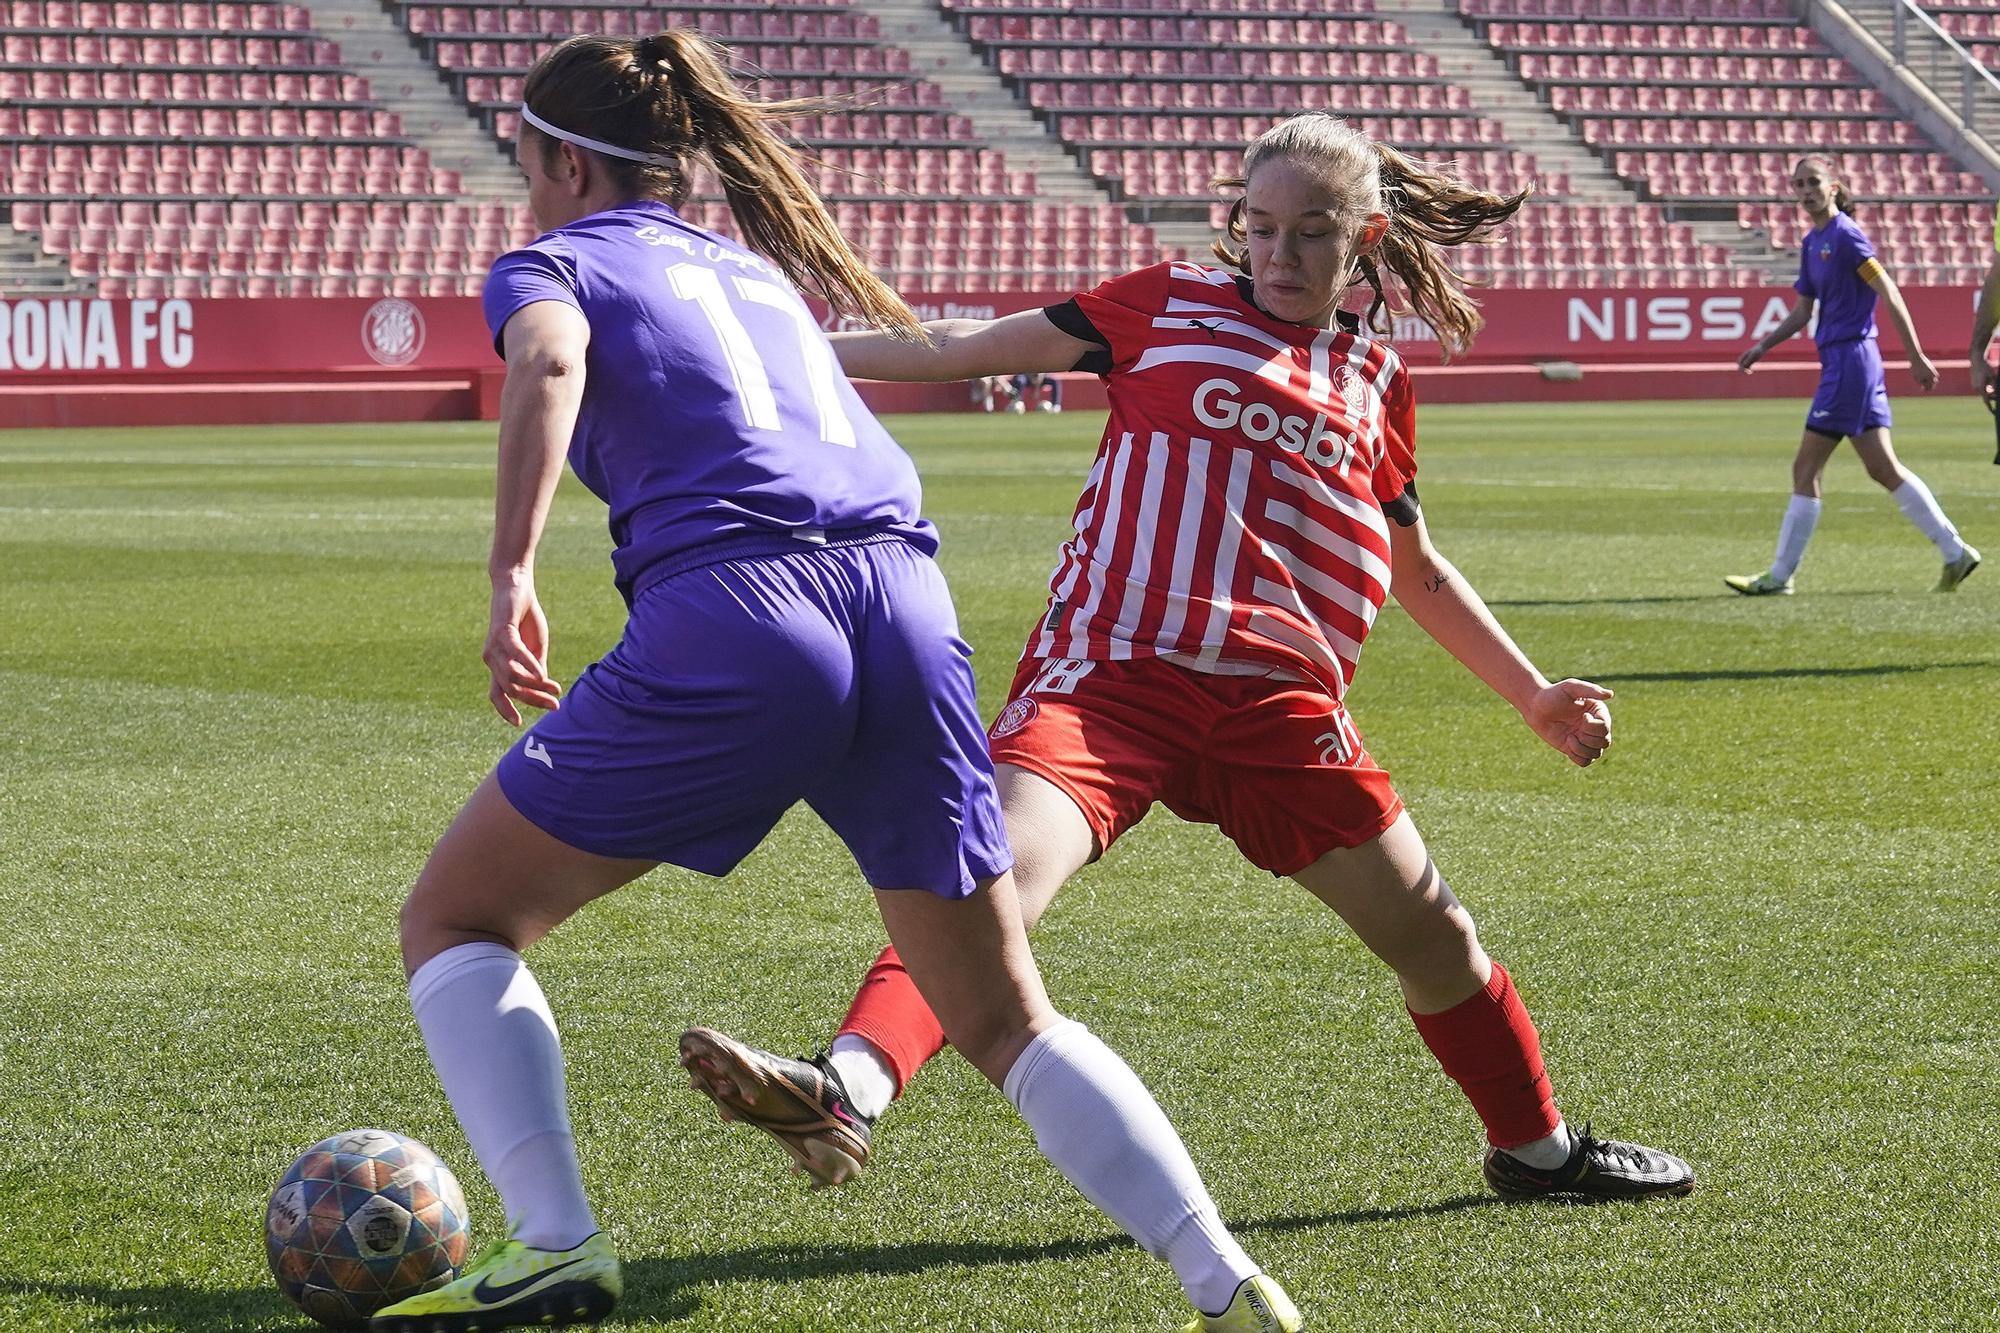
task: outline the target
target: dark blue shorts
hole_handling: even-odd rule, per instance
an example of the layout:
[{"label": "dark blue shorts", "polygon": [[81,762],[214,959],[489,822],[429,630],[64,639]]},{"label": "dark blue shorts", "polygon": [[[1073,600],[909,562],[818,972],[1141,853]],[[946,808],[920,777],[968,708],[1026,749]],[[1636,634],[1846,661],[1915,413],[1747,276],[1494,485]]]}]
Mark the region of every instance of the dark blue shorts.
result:
[{"label": "dark blue shorts", "polygon": [[1805,422],[1807,429],[1830,437],[1857,436],[1870,429],[1892,425],[1885,375],[1876,339],[1864,338],[1820,347],[1822,377]]},{"label": "dark blue shorts", "polygon": [[802,799],[844,840],[871,885],[961,897],[1011,866],[969,660],[948,591],[935,561],[898,538],[766,554],[692,567],[655,582],[637,596],[621,643],[580,675],[558,710],[542,717],[499,762],[496,775],[509,801],[531,822],[565,843],[598,855],[663,861],[719,877],[755,848],[790,807]]}]

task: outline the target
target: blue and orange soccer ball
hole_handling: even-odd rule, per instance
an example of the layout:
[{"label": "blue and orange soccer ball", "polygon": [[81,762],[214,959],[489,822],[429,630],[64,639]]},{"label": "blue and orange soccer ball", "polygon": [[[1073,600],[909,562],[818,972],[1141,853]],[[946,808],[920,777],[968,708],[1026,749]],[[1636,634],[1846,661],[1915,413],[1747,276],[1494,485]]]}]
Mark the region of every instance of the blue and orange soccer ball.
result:
[{"label": "blue and orange soccer ball", "polygon": [[466,1211],[460,1186],[447,1166],[421,1142],[384,1130],[358,1129],[325,1139],[302,1152],[289,1168],[266,1204],[265,1233],[268,1263],[282,1293],[318,1322],[332,1328],[355,1328],[385,1306],[454,1279],[464,1263],[468,1246]]}]

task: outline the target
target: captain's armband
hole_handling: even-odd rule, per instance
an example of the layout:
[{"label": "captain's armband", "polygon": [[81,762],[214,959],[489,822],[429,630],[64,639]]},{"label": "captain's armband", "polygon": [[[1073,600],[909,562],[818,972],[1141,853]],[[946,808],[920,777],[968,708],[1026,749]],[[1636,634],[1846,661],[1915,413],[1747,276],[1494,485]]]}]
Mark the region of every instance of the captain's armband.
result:
[{"label": "captain's armband", "polygon": [[1397,498],[1382,505],[1384,514],[1402,527],[1410,527],[1416,524],[1422,515],[1415,482],[1409,482]]}]

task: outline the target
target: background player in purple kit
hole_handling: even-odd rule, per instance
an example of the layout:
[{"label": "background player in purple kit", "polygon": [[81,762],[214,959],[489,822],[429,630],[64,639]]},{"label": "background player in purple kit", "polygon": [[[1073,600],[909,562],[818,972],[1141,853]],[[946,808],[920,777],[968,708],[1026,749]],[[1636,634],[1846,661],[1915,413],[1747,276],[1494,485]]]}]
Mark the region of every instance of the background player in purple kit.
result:
[{"label": "background player in purple kit", "polygon": [[[1992,235],[1994,253],[1978,299],[1969,352],[1970,381],[1973,393],[1980,397],[1989,412],[1996,414],[1996,422],[2000,422],[2000,396],[1996,396],[1997,385],[1994,366],[1989,359],[1990,347],[1996,328],[2000,328],[2000,203],[1996,203]],[[2000,466],[2000,436],[1996,436],[1995,464]]]},{"label": "background player in purple kit", "polygon": [[[723,876],[756,846],[791,805],[805,799],[845,841],[873,887],[887,930],[957,1046],[1010,1097],[1049,1158],[1091,1200],[1173,1267],[1196,1305],[1217,1308],[1249,1290],[1273,1316],[1258,1328],[1297,1329],[1297,1313],[1228,1234],[1174,1131],[1133,1072],[1089,1032],[1051,1008],[1025,939],[969,665],[910,461],[859,401],[793,283],[814,287],[839,310],[918,337],[915,317],[851,252],[767,121],[811,106],[746,101],[702,37],[675,31],[644,39],[571,38],[546,55],[526,79],[519,154],[541,238],[496,263],[484,291],[487,316],[505,361],[487,661],[493,707],[518,726],[520,702],[549,710],[476,790],[433,851],[402,909],[402,943],[413,1008],[443,1086],[514,1230],[456,1281],[381,1311],[370,1326],[408,1333],[599,1321],[622,1293],[617,1258],[584,1197],[567,1111],[561,1048],[545,998],[518,953],[579,908],[663,862]],[[558,701],[534,579],[534,555],[566,452],[580,478],[609,505],[617,583],[631,609],[623,639]],[[679,219],[698,155],[717,171],[742,231],[769,260]]]},{"label": "background player in purple kit", "polygon": [[1747,373],[1770,350],[1805,328],[1818,306],[1815,335],[1823,373],[1793,465],[1793,492],[1783,519],[1773,565],[1761,574],[1725,576],[1726,585],[1744,595],[1791,595],[1794,576],[1819,518],[1821,475],[1842,438],[1850,438],[1871,479],[1889,491],[1903,513],[1936,546],[1944,563],[1935,591],[1952,592],[1980,564],[1980,553],[1963,541],[1923,481],[1899,463],[1890,440],[1891,415],[1873,315],[1878,297],[1886,304],[1910,359],[1912,375],[1926,392],[1937,384],[1937,369],[1925,355],[1899,289],[1876,256],[1870,240],[1850,216],[1853,204],[1830,158],[1809,155],[1795,163],[1790,185],[1813,225],[1802,241],[1797,304],[1783,322],[1743,352],[1738,366]]}]

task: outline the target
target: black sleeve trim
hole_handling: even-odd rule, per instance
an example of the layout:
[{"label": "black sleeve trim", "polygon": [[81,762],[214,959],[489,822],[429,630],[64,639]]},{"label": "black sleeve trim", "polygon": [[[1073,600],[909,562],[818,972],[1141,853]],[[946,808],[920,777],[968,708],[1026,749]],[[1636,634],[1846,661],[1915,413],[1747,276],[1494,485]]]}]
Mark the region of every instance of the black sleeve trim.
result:
[{"label": "black sleeve trim", "polygon": [[1061,304],[1044,307],[1043,313],[1058,330],[1081,341],[1097,344],[1097,349],[1085,353],[1071,369],[1101,375],[1109,373],[1111,362],[1108,340],[1096,329],[1074,298]]},{"label": "black sleeve trim", "polygon": [[1412,480],[1397,498],[1383,505],[1383,512],[1400,526],[1407,528],[1414,525],[1422,515],[1416,485]]}]

